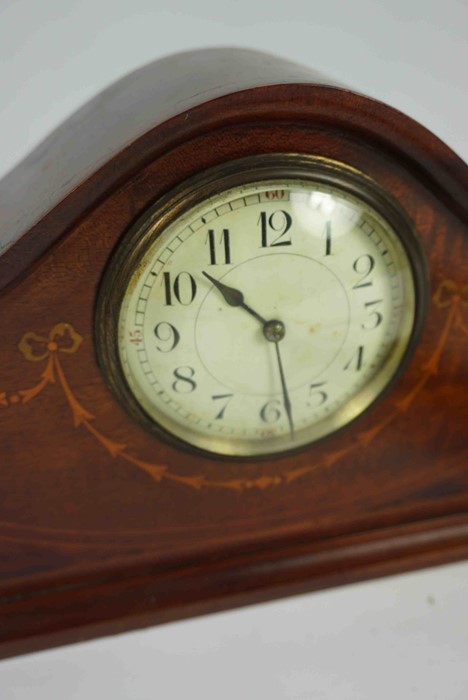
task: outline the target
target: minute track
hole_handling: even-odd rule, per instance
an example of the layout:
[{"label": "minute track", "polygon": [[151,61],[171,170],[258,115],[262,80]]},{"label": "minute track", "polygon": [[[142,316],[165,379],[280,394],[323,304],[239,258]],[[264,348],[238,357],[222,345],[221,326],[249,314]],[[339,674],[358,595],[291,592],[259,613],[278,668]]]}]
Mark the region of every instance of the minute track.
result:
[{"label": "minute track", "polygon": [[[388,359],[397,343],[403,349],[405,340],[400,341],[403,313],[408,307],[409,276],[402,284],[402,269],[408,269],[398,237],[380,214],[339,186],[294,178],[287,181],[254,182],[216,193],[172,221],[154,241],[138,265],[139,280],[129,286],[130,293],[124,305],[126,317],[137,321],[144,335],[152,375],[166,395],[164,399],[151,391],[143,371],[132,358],[139,355],[128,340],[133,325],[122,325],[120,333],[130,358],[125,370],[131,374],[131,387],[146,414],[161,428],[204,450],[241,456],[280,452],[304,445],[336,429],[336,425],[362,410],[356,398],[380,376],[380,387],[385,385]],[[308,405],[308,387],[327,380],[327,405]],[[187,394],[187,379],[180,379],[174,394],[174,372],[189,366],[196,388]],[[288,330],[284,340],[265,339],[264,329],[275,323]],[[233,395],[224,411],[210,397]],[[273,246],[287,226],[288,246]],[[379,312],[371,315],[375,302]],[[168,340],[169,328],[176,329]],[[352,412],[343,410],[352,405]]]}]

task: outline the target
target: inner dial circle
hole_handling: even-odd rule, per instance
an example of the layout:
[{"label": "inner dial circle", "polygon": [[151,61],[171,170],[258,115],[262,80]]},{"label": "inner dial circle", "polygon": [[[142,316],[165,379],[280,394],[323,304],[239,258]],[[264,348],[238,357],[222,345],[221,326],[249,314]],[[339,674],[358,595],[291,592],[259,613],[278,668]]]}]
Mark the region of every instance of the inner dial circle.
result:
[{"label": "inner dial circle", "polygon": [[269,454],[294,449],[325,436],[354,419],[374,401],[396,373],[411,337],[415,314],[415,292],[412,268],[406,251],[396,231],[374,207],[340,186],[310,179],[287,178],[246,183],[217,192],[162,224],[153,214],[141,226],[146,237],[144,249],[134,261],[122,301],[118,323],[118,354],[128,389],[147,426],[154,425],[187,444],[218,454],[238,456]]},{"label": "inner dial circle", "polygon": [[[284,353],[284,362],[288,368],[288,389],[295,391],[325,370],[333,361],[341,349],[348,333],[350,313],[346,291],[339,279],[328,267],[310,257],[289,253],[270,254],[255,257],[225,272],[219,279],[225,284],[242,290],[245,298],[256,302],[256,308],[267,321],[278,319],[284,326],[284,337],[281,342],[281,349]],[[264,327],[251,315],[225,303],[216,288],[212,287],[205,296],[198,311],[195,327],[195,345],[201,362],[209,374],[227,388],[244,395],[277,396],[283,392],[272,342],[265,342]],[[261,290],[276,290],[275,296],[264,294]]]}]

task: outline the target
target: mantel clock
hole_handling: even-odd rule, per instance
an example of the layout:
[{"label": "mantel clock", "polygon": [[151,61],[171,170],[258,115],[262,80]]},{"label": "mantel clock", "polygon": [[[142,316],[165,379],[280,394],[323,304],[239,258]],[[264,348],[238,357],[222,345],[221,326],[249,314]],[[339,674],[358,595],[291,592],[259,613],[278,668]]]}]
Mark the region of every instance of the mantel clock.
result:
[{"label": "mantel clock", "polygon": [[468,476],[466,387],[468,176],[467,166],[425,128],[390,107],[336,85],[306,68],[255,51],[212,49],[173,56],[139,70],[93,100],[0,182],[0,311],[2,332],[0,386],[1,483],[0,502],[0,650],[6,655],[294,593],[462,558],[468,554]]}]

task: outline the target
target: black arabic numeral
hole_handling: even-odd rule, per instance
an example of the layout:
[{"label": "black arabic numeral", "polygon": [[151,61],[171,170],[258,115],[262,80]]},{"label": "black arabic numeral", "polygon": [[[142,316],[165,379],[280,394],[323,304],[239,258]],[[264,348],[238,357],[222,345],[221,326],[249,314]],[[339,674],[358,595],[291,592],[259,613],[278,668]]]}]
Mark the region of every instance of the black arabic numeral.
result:
[{"label": "black arabic numeral", "polygon": [[[284,240],[284,237],[290,229],[292,225],[292,218],[289,213],[283,210],[277,210],[268,217],[267,212],[261,212],[258,223],[261,227],[261,247],[265,248],[269,247],[284,246],[293,244],[290,236]],[[268,243],[269,233],[271,231],[279,234],[272,242]]]},{"label": "black arabic numeral", "polygon": [[183,393],[187,394],[193,392],[196,388],[196,383],[193,378],[195,374],[195,370],[189,366],[181,366],[183,367],[176,368],[173,373],[176,378],[172,385],[173,390],[177,393]]},{"label": "black arabic numeral", "polygon": [[209,228],[206,241],[209,247],[210,265],[214,265],[219,264],[217,259],[217,248],[221,247],[221,256],[224,260],[220,264],[231,264],[230,234],[229,229],[223,229],[218,242],[216,240],[215,231]]},{"label": "black arabic numeral", "polygon": [[185,306],[192,303],[196,295],[197,287],[195,280],[189,272],[181,271],[175,278],[172,283],[170,272],[164,272],[163,274],[165,298],[165,305],[173,305],[173,295],[180,304]]},{"label": "black arabic numeral", "polygon": [[180,339],[180,335],[176,328],[171,324],[167,322],[159,322],[154,329],[154,333],[157,339],[161,341],[162,345],[156,345],[156,347],[159,351],[167,353],[173,350],[178,344]]},{"label": "black arabic numeral", "polygon": [[262,420],[266,423],[270,424],[275,423],[281,418],[281,412],[278,407],[283,405],[279,399],[274,399],[269,401],[264,405],[260,411],[260,416]]},{"label": "black arabic numeral", "polygon": [[350,370],[361,371],[363,364],[363,358],[364,346],[359,346],[356,352],[354,352],[351,358],[348,362],[344,367],[344,370]]},{"label": "black arabic numeral", "polygon": [[[368,325],[365,323],[361,324],[362,329],[367,331],[376,329],[383,321],[383,315],[381,312],[374,309],[369,315],[369,319],[373,319],[373,325]],[[365,304],[366,309],[377,304],[382,303],[383,299],[380,299],[375,301],[367,302]]]},{"label": "black arabic numeral", "polygon": [[326,243],[325,248],[325,256],[327,256],[331,255],[332,243],[332,239],[331,222],[327,221],[325,225],[325,239]]},{"label": "black arabic numeral", "polygon": [[363,254],[354,261],[353,266],[354,271],[362,277],[353,285],[353,289],[357,289],[370,286],[373,284],[372,280],[367,279],[373,270],[375,266],[375,260],[371,255],[367,254]]},{"label": "black arabic numeral", "polygon": [[307,402],[307,406],[317,408],[326,402],[328,398],[328,394],[323,390],[321,389],[327,382],[321,382],[319,383],[313,383],[309,385],[309,399],[314,401],[318,399],[319,402],[314,406],[311,406],[311,402]]},{"label": "black arabic numeral", "polygon": [[211,398],[216,401],[219,400],[225,400],[224,404],[215,417],[215,420],[219,420],[223,418],[224,414],[229,402],[232,398],[235,395],[231,394],[225,394],[221,395],[213,395]]}]

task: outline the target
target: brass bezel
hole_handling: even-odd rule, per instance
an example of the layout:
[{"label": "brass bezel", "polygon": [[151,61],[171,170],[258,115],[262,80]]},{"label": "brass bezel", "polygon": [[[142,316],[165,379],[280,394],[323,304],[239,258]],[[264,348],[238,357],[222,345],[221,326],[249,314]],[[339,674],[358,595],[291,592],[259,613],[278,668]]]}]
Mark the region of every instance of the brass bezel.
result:
[{"label": "brass bezel", "polygon": [[[427,268],[423,250],[410,222],[398,203],[373,180],[361,172],[343,163],[312,155],[279,153],[253,156],[227,162],[209,169],[187,180],[159,199],[131,226],[117,246],[103,277],[98,294],[95,322],[95,334],[98,363],[109,388],[131,416],[149,432],[178,447],[214,458],[244,460],[276,458],[300,451],[350,425],[369,410],[393,385],[404,370],[414,350],[423,327],[428,305],[429,291]],[[216,436],[196,441],[187,441],[157,423],[145,411],[135,397],[124,376],[118,348],[118,321],[124,295],[136,267],[153,241],[163,233],[170,223],[198,204],[230,188],[256,182],[274,180],[279,178],[308,180],[337,187],[361,200],[376,210],[387,221],[398,236],[410,262],[415,298],[415,309],[413,323],[408,342],[399,356],[388,358],[394,364],[388,381],[376,391],[370,391],[383,372],[377,373],[359,392],[353,399],[354,408],[351,417],[342,420],[347,403],[326,419],[313,426],[317,435],[302,444],[283,449],[279,438],[280,450],[260,453],[217,451],[206,444],[219,442]],[[323,432],[316,429],[324,422],[332,428]]]}]

